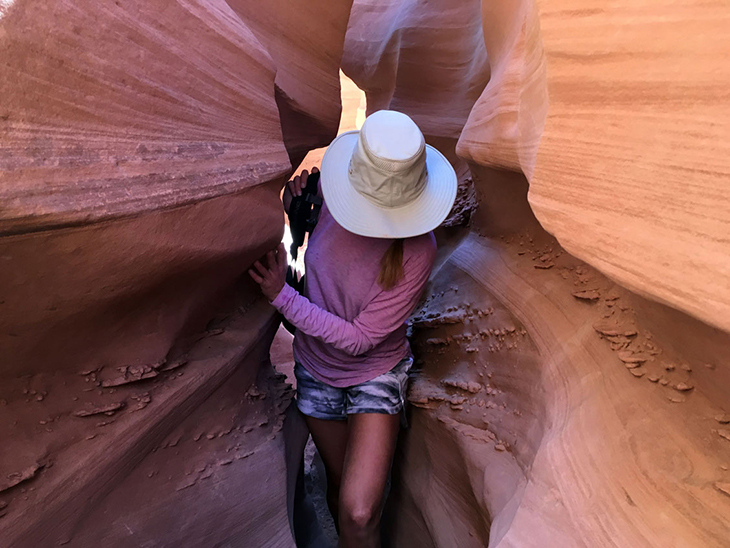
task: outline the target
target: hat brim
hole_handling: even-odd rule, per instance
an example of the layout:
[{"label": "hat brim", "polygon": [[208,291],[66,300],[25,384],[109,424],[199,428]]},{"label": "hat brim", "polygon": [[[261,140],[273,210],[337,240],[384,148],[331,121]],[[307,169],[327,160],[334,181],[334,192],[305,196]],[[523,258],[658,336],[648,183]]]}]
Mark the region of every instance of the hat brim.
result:
[{"label": "hat brim", "polygon": [[428,175],[426,186],[417,199],[403,206],[395,208],[380,207],[358,193],[349,182],[348,173],[350,159],[358,140],[359,130],[340,134],[329,146],[322,160],[320,182],[325,201],[330,212],[338,224],[350,232],[367,237],[396,239],[416,236],[427,233],[439,226],[449,214],[455,200],[457,189],[457,178],[453,167],[441,153],[430,145],[426,145],[426,164]]}]

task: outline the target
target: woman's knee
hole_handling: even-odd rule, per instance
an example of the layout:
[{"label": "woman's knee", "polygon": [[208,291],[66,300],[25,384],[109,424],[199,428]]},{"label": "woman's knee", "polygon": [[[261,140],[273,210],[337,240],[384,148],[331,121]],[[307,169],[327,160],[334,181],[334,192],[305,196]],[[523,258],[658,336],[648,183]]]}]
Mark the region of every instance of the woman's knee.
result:
[{"label": "woman's knee", "polygon": [[379,525],[380,513],[379,505],[369,504],[362,501],[354,501],[340,500],[339,505],[339,519],[341,527],[354,531],[363,531],[371,529]]}]

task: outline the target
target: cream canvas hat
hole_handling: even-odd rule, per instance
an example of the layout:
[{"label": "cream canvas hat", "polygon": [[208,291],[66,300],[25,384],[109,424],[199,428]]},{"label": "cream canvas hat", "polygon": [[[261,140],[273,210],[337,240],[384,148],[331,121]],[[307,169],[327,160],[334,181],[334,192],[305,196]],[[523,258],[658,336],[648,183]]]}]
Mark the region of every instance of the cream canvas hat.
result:
[{"label": "cream canvas hat", "polygon": [[457,190],[457,178],[453,167],[440,152],[425,143],[422,133],[410,117],[396,111],[382,110],[374,113],[366,119],[360,131],[352,131],[341,134],[328,147],[321,164],[321,186],[327,206],[337,223],[350,232],[364,236],[379,238],[404,238],[425,234],[441,224],[452,208]]}]

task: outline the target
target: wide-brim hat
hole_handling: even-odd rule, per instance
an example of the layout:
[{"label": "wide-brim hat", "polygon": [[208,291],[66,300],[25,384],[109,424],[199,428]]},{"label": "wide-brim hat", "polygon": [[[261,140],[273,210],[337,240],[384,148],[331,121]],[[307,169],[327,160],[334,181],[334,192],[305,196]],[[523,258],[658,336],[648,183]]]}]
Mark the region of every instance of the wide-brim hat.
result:
[{"label": "wide-brim hat", "polygon": [[436,149],[426,144],[422,134],[414,122],[406,115],[392,111],[378,111],[367,118],[360,131],[352,131],[341,134],[329,145],[321,164],[321,186],[327,206],[337,223],[348,231],[363,236],[379,238],[406,238],[428,233],[442,223],[452,208],[457,193],[457,177],[449,161]]}]

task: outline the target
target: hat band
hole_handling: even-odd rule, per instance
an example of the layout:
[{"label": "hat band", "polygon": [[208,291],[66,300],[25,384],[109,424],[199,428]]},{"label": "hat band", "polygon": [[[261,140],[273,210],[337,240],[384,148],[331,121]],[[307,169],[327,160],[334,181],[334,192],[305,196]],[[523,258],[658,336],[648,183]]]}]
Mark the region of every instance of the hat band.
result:
[{"label": "hat band", "polygon": [[348,172],[350,183],[357,192],[376,206],[384,208],[395,208],[404,206],[416,200],[423,192],[426,187],[428,176],[426,165],[426,150],[424,146],[415,158],[406,162],[398,162],[376,159],[379,164],[390,163],[391,170],[376,164],[364,145],[364,139],[359,138],[350,160]]}]

